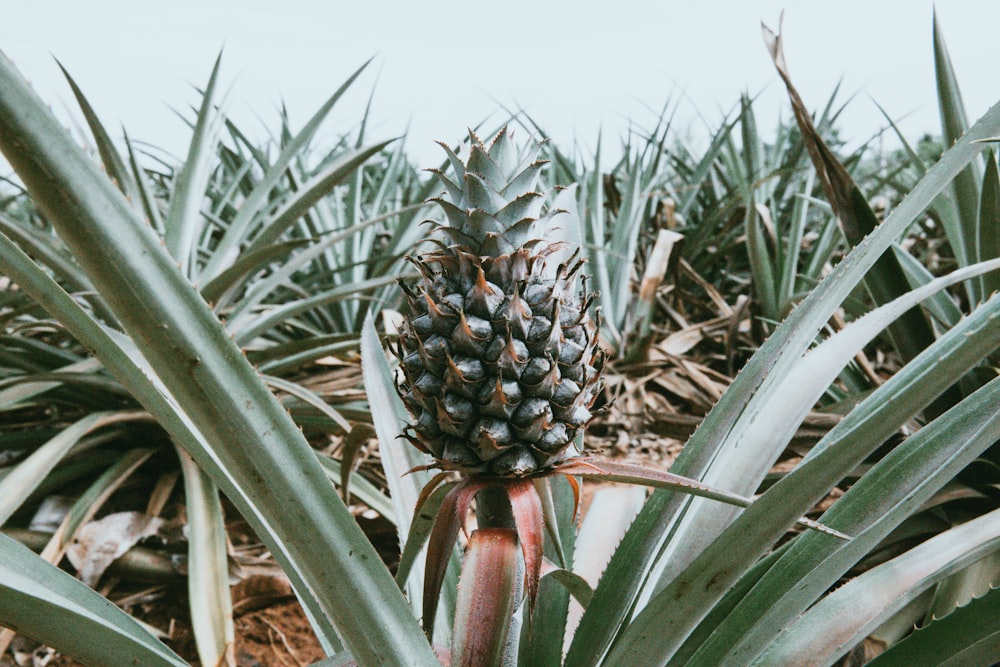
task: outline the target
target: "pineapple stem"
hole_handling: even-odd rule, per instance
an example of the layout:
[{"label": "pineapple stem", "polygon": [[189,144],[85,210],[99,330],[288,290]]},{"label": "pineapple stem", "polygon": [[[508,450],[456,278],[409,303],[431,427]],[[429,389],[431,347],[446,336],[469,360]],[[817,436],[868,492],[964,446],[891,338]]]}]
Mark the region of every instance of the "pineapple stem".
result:
[{"label": "pineapple stem", "polygon": [[505,528],[516,529],[509,498],[506,489],[503,485],[495,485],[491,484],[482,489],[476,496],[476,515],[478,528]]}]

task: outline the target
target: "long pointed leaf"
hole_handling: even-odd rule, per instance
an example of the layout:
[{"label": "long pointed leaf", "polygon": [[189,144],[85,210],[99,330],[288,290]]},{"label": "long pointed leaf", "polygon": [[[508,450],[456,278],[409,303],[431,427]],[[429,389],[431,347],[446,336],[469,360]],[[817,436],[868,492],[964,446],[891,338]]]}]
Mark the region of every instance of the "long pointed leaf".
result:
[{"label": "long pointed leaf", "polygon": [[516,605],[517,538],[513,530],[500,528],[477,529],[470,538],[470,544],[463,568],[455,624],[455,642],[453,646],[451,665],[455,667],[477,667],[502,664],[505,652],[512,615]]},{"label": "long pointed leaf", "polygon": [[[755,661],[755,665],[805,664],[821,656],[824,664],[831,664],[912,600],[953,573],[996,551],[1000,545],[1000,510],[995,510],[938,535],[899,556],[860,575],[823,599],[778,636]],[[830,618],[840,619],[831,625]]]},{"label": "long pointed leaf", "polygon": [[[979,257],[975,244],[977,237],[978,217],[979,185],[982,181],[981,171],[978,163],[972,162],[954,179],[953,190],[958,216],[957,224],[949,224],[945,221],[946,233],[960,267],[978,261]],[[955,74],[936,12],[933,21],[933,46],[938,98],[943,132],[943,140],[949,145],[958,140],[968,129],[968,120]],[[978,297],[973,295],[972,301],[978,301]]]},{"label": "long pointed leaf", "polygon": [[944,617],[933,621],[878,656],[868,664],[874,667],[885,667],[889,665],[914,665],[924,662],[945,667],[959,667],[991,664],[1000,652],[1000,624],[996,623],[1000,616],[1000,590],[993,589],[989,593]]},{"label": "long pointed leaf", "polygon": [[210,173],[210,165],[214,158],[218,132],[221,126],[215,107],[215,93],[221,62],[221,52],[217,58],[203,95],[187,157],[176,179],[165,222],[165,241],[167,250],[180,264],[183,271],[190,276],[196,258],[195,251],[201,215],[201,207]]},{"label": "long pointed leaf", "polygon": [[[0,59],[0,85],[6,92],[0,100],[0,147],[101,293],[112,296],[111,307],[175,399],[205,437],[227,471],[243,485],[259,481],[253,492],[262,513],[246,517],[261,535],[280,535],[284,545],[271,544],[285,567],[298,569],[349,648],[363,661],[391,660],[433,665],[435,660],[401,594],[370,544],[325,477],[304,437],[239,351],[152,233],[63,130],[7,61]],[[301,533],[303,524],[312,526],[307,540]],[[210,469],[217,483],[229,482]],[[385,631],[373,636],[371,627],[382,627]]]},{"label": "long pointed leaf", "polygon": [[65,429],[36,450],[0,480],[0,525],[6,522],[11,515],[41,482],[44,478],[84,436],[106,426],[133,421],[149,421],[149,415],[143,412],[126,412],[120,413],[104,412],[87,415]]},{"label": "long pointed leaf", "polygon": [[109,175],[116,183],[118,187],[138,211],[142,211],[142,198],[138,187],[107,132],[94,110],[75,81],[61,63],[57,63],[70,86],[91,131],[94,137],[103,164]]},{"label": "long pointed leaf", "polygon": [[[728,661],[744,663],[760,654],[778,633],[904,519],[912,514],[944,484],[1000,437],[1000,417],[992,407],[1000,397],[1000,381],[994,380],[908,439],[905,445],[894,449],[853,486],[822,518],[823,523],[856,536],[850,543],[834,544],[826,537],[803,534],[746,596],[692,659],[692,664],[717,664]],[[752,618],[745,615],[748,607],[760,611]]]},{"label": "long pointed leaf", "polygon": [[[992,151],[987,154],[987,167],[984,175],[979,204],[979,216],[977,228],[977,245],[979,256],[983,261],[1000,257],[1000,169],[998,169],[997,160]],[[982,294],[984,298],[1000,290],[1000,274],[990,274],[982,277]]]},{"label": "long pointed leaf", "polygon": [[[0,234],[0,256],[4,259],[6,272],[23,289],[61,321],[68,331],[95,353],[101,361],[156,418],[174,440],[192,454],[203,468],[214,471],[216,482],[241,511],[244,516],[263,517],[253,493],[253,484],[238,483],[210,448],[203,435],[191,421],[178,407],[132,341],[117,331],[100,325],[45,272],[6,238]],[[298,561],[290,557],[280,535],[263,519],[255,529],[270,545],[277,558],[283,563],[321,643],[331,651],[337,650],[339,643],[334,628],[323,612],[322,606],[306,583]],[[257,484],[267,484],[262,478]]]},{"label": "long pointed leaf", "polygon": [[5,535],[0,535],[0,624],[52,646],[82,662],[95,665],[108,664],[184,667],[188,664],[125,613],[107,602],[104,598],[69,575],[39,558],[29,550]]},{"label": "long pointed leaf", "polygon": [[[834,270],[786,319],[750,360],[686,446],[672,467],[672,471],[688,477],[701,477],[731,436],[740,432],[738,424],[751,422],[766,404],[772,382],[786,374],[799,360],[825,322],[858,283],[877,258],[982,149],[975,141],[1000,134],[1000,106],[994,105],[959,142],[950,148],[876,230],[857,246]],[[583,619],[566,659],[573,665],[593,665],[600,660],[624,619],[660,550],[667,529],[688,504],[688,499],[662,490],[653,494],[616,553]],[[690,554],[683,559],[687,563],[695,554]]]},{"label": "long pointed leaf", "polygon": [[223,511],[217,488],[197,466],[186,452],[178,450],[184,482],[189,534],[188,592],[191,610],[191,622],[199,657],[203,665],[230,666],[235,664],[235,631],[232,602],[230,593],[227,542]]},{"label": "long pointed leaf", "polygon": [[354,72],[324,103],[294,138],[286,144],[278,157],[242,204],[239,211],[216,248],[214,254],[202,273],[209,280],[214,279],[224,270],[230,267],[237,258],[241,244],[246,241],[251,229],[251,224],[267,201],[268,196],[284,174],[290,163],[298,156],[312,138],[335,104],[369,64],[370,59]]},{"label": "long pointed leaf", "polygon": [[[646,623],[654,622],[671,629],[660,648],[667,654],[677,649],[701,619],[710,612],[712,602],[721,596],[742,572],[733,563],[719,564],[725,550],[731,553],[732,541],[708,543],[692,564],[667,582],[647,608]],[[938,280],[869,314],[850,325],[807,355],[794,373],[788,375],[783,399],[777,403],[790,406],[799,397],[807,407],[795,410],[804,414],[819,395],[816,387],[825,387],[843,365],[893,317],[908,309],[920,299],[949,284],[955,284],[974,274],[975,269],[971,267]],[[749,559],[760,555],[767,546],[765,542],[751,542],[746,545]],[[755,520],[761,523],[756,527],[744,519],[744,531],[753,534],[766,526],[758,513]],[[779,412],[771,416],[780,424],[798,422],[793,415]],[[641,631],[639,626],[626,632],[628,641],[635,641]],[[768,426],[773,436],[780,443],[787,442],[783,434]],[[800,396],[803,387],[811,387],[813,392],[806,396]],[[825,493],[828,487],[823,485],[814,492],[818,495]],[[765,531],[775,540],[780,531]],[[759,445],[750,445],[753,452],[761,449]],[[909,420],[910,412],[902,417]],[[753,441],[752,434],[745,435]],[[775,411],[783,409],[776,405]]]}]

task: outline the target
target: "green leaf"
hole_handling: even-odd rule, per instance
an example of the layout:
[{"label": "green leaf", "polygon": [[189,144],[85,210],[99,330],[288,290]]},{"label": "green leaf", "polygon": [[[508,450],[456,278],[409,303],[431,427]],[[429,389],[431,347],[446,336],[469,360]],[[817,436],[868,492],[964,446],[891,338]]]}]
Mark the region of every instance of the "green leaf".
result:
[{"label": "green leaf", "polygon": [[108,174],[137,211],[142,212],[142,198],[138,187],[126,165],[96,113],[73,78],[61,63],[56,62],[70,86],[80,108],[92,133],[103,164]]},{"label": "green leaf", "polygon": [[[209,444],[210,450],[189,451],[198,463],[241,508],[243,514],[293,579],[300,597],[313,598],[323,613],[310,615],[323,629],[323,618],[331,619],[347,645],[362,662],[388,661],[432,665],[437,663],[406,603],[383,564],[322,471],[303,435],[249,364],[153,234],[83,152],[67,136],[42,103],[7,62],[0,59],[0,86],[6,91],[0,100],[0,148],[102,295],[112,297],[110,305],[183,414]],[[336,646],[335,639],[322,632],[328,650]],[[165,407],[147,394],[147,407]],[[191,438],[178,440],[187,447]],[[372,627],[384,628],[374,635]]]},{"label": "green leaf", "polygon": [[[176,404],[131,340],[115,330],[101,326],[52,280],[50,276],[35,264],[5,237],[0,234],[0,256],[4,259],[6,272],[17,284],[58,318],[69,331],[99,358],[102,362],[157,419],[174,440],[196,456],[201,466],[214,470],[216,483],[245,516],[259,516],[258,501],[243,488],[221,464],[210,448],[203,435]],[[334,628],[323,612],[322,606],[306,584],[296,561],[289,556],[281,538],[268,524],[262,524],[256,529],[286,566],[286,570],[320,641],[332,651],[339,645]]]},{"label": "green leaf", "polygon": [[868,664],[874,667],[889,667],[897,665],[914,665],[924,663],[952,667],[993,664],[1000,651],[1000,593],[994,588],[982,597],[974,600],[941,619],[935,619],[883,653]]},{"label": "green leaf", "polygon": [[139,665],[185,667],[187,663],[174,653],[124,612],[71,576],[46,562],[15,541],[4,535],[0,535],[0,624],[47,644],[76,659],[88,664]]},{"label": "green leaf", "polygon": [[[945,327],[951,327],[958,323],[962,316],[961,310],[949,294],[942,292],[929,297],[924,305],[937,321]],[[914,289],[929,282],[934,279],[933,274],[917,259],[894,243],[891,249],[900,265],[911,288]]]},{"label": "green leaf", "polygon": [[[585,609],[589,604],[593,594],[593,591],[588,582],[581,576],[571,571],[560,568],[555,568],[542,575],[543,589],[548,577],[556,582],[572,595],[575,600]],[[539,624],[539,627],[544,628],[548,632],[549,628],[548,624]],[[544,592],[539,596],[544,598]],[[535,661],[530,664],[538,664]],[[558,636],[557,632],[552,635]],[[561,645],[561,637],[559,643]]]},{"label": "green leaf", "polygon": [[239,326],[239,330],[234,330],[238,344],[248,344],[272,328],[296,316],[321,306],[340,301],[350,297],[356,297],[358,294],[396,283],[398,276],[388,275],[329,289],[301,299],[287,302],[270,309],[263,314],[251,319],[247,322],[234,322],[233,326]]},{"label": "green leaf", "polygon": [[[397,393],[386,357],[374,327],[373,318],[369,312],[362,330],[361,349],[364,381],[379,442],[380,458],[398,520],[396,524],[401,549],[411,563],[412,573],[408,575],[406,588],[411,605],[418,616],[422,614],[421,604],[424,586],[425,549],[418,555],[409,556],[414,549],[408,545],[409,535],[422,527],[413,528],[411,522],[417,522],[414,512],[422,490],[431,480],[432,476],[428,471],[413,469],[429,464],[429,459],[400,437],[409,417]],[[455,595],[459,573],[456,558],[450,558],[445,575],[434,625],[436,642],[443,642],[450,638],[450,629],[454,619]]]},{"label": "green leaf", "polygon": [[[724,541],[721,537],[708,543],[689,566],[675,573],[656,594],[635,624],[624,633],[617,651],[646,650],[651,642],[642,638],[652,623],[671,629],[656,639],[662,654],[669,655],[679,647],[686,637],[710,611],[712,603],[719,598],[768,546],[768,542],[755,540],[763,530],[770,540],[776,540],[785,526],[768,514],[766,519],[754,512],[756,524],[735,519],[742,527],[741,531],[731,530]],[[821,392],[815,388],[827,386],[847,361],[895,317],[935,291],[966,279],[977,270],[971,267],[935,281],[860,318],[807,354],[793,372],[786,377],[784,390],[779,389],[769,419],[749,426],[741,444],[758,453],[769,437],[786,444],[785,424],[797,425]],[[817,500],[830,488],[824,485],[813,489],[809,495]],[[746,560],[734,562],[731,556],[736,548],[746,555]],[[737,467],[745,465],[741,459],[731,456],[730,463]],[[900,414],[900,422],[908,421],[912,413]],[[772,503],[767,506],[773,513],[782,511]],[[840,478],[835,476],[828,482],[831,486]],[[882,441],[872,440],[873,445]],[[619,653],[620,660],[626,653]]]},{"label": "green leaf", "polygon": [[[246,321],[253,321],[260,303],[278,288],[289,281],[293,275],[303,270],[311,262],[321,257],[339,244],[357,237],[364,230],[394,215],[394,213],[384,216],[379,216],[328,235],[292,257],[275,269],[266,277],[254,283],[238,301],[229,316],[232,321],[229,328],[237,332]],[[247,252],[248,255],[257,255],[260,251]]]},{"label": "green leaf", "polygon": [[[992,151],[988,151],[986,158],[987,168],[983,179],[980,197],[979,214],[977,229],[977,247],[982,261],[1000,257],[1000,170],[998,170],[997,160]],[[982,276],[982,294],[984,298],[1000,290],[1000,273]]]},{"label": "green leaf", "polygon": [[[394,524],[398,521],[390,498],[385,495],[380,488],[361,475],[356,474],[351,477],[350,493],[384,518]],[[331,481],[337,484],[341,483],[342,475],[342,466],[341,462],[328,456],[318,453],[317,457]]]},{"label": "green leaf", "polygon": [[[952,188],[959,219],[951,224],[945,218],[945,231],[959,265],[965,266],[980,260],[976,246],[978,222],[978,203],[982,178],[980,166],[975,161],[971,163],[955,177]],[[968,130],[968,120],[957,81],[936,12],[933,21],[933,46],[938,98],[945,146],[953,145]],[[970,283],[970,301],[977,302],[980,297]]]},{"label": "green leaf", "polygon": [[202,216],[201,208],[215,155],[215,151],[222,120],[222,113],[216,109],[215,93],[222,56],[221,51],[213,67],[211,75],[202,96],[202,103],[198,113],[193,135],[187,156],[176,178],[165,222],[165,241],[168,252],[180,264],[182,272],[194,276],[198,238]]},{"label": "green leaf", "polygon": [[757,301],[765,317],[772,320],[780,318],[780,307],[776,290],[776,281],[773,261],[766,241],[761,209],[751,201],[747,208],[746,221],[747,248],[752,274],[754,278],[753,284]]},{"label": "green leaf", "polygon": [[0,382],[0,408],[10,407],[34,398],[63,385],[62,381],[53,378],[58,377],[58,373],[71,374],[91,373],[102,367],[98,360],[90,358],[68,364],[60,368],[57,374],[46,374],[34,373],[29,376],[11,378],[14,382]]},{"label": "green leaf", "polygon": [[219,302],[227,297],[226,302],[235,296],[236,292],[258,272],[266,268],[273,262],[287,255],[292,251],[310,244],[309,240],[303,239],[297,239],[269,245],[254,252],[242,253],[236,261],[218,275],[211,279],[201,290],[203,298],[217,309],[223,304]]},{"label": "green leaf", "polygon": [[[822,655],[826,663],[832,663],[907,604],[928,589],[1000,547],[1000,509],[994,511],[939,534],[891,560],[863,573],[824,598],[780,634],[755,661],[754,665],[804,664]],[[940,664],[922,656],[924,664]],[[839,619],[832,624],[829,619]]]},{"label": "green leaf", "polygon": [[129,154],[131,169],[142,200],[142,209],[149,223],[160,236],[165,235],[165,224],[157,202],[152,192],[152,187],[146,173],[139,163],[132,143],[123,129],[124,137]]},{"label": "green leaf", "polygon": [[178,448],[178,454],[184,479],[185,503],[188,522],[188,591],[192,626],[199,658],[204,665],[234,665],[235,629],[229,583],[227,540],[223,510],[216,486],[197,466],[187,453]]},{"label": "green leaf", "polygon": [[896,447],[857,482],[820,518],[824,523],[855,536],[851,542],[834,544],[829,537],[804,533],[746,596],[691,659],[691,664],[720,664],[727,661],[744,664],[758,655],[796,618],[853,565],[906,518],[915,512],[941,487],[1000,437],[1000,416],[991,408],[1000,397],[1000,381],[994,380],[909,438],[904,445]]},{"label": "green leaf", "polygon": [[423,562],[424,549],[444,499],[455,486],[455,482],[441,484],[431,492],[415,511],[410,513],[411,519],[408,533],[405,538],[396,575],[396,581],[401,587],[408,586],[410,577],[418,558]]},{"label": "green leaf", "polygon": [[512,529],[496,528],[484,528],[473,532],[462,569],[456,612],[452,664],[472,666],[479,665],[500,665],[504,659],[513,612],[518,602],[516,578],[519,547],[516,533]]},{"label": "green leaf", "polygon": [[354,334],[333,334],[311,338],[294,340],[275,345],[260,351],[248,351],[248,359],[258,367],[260,371],[274,375],[286,375],[306,367],[327,356],[358,351],[359,337]]},{"label": "green leaf", "polygon": [[86,416],[66,428],[35,451],[0,480],[0,525],[3,525],[71,449],[85,436],[97,430],[114,424],[138,421],[149,421],[149,415],[143,412],[124,412],[120,413],[98,412]]},{"label": "green leaf", "polygon": [[[764,28],[765,41],[777,69],[785,84],[793,109],[794,116],[821,184],[849,244],[855,246],[878,225],[878,220],[861,190],[848,171],[819,134],[788,73],[784,57],[781,35]],[[888,333],[893,345],[905,362],[915,357],[934,340],[933,332],[922,311],[915,309],[904,314],[889,326]],[[905,293],[908,287],[902,270],[893,254],[883,254],[874,263],[870,275],[865,277],[864,282],[876,305],[882,305]],[[956,393],[945,398],[940,405],[935,405],[932,416],[938,414],[959,398]]]},{"label": "green leaf", "polygon": [[348,421],[317,394],[297,383],[272,376],[262,376],[264,380],[272,389],[286,393],[315,408],[346,432],[350,432],[352,427]]},{"label": "green leaf", "polygon": [[231,267],[240,255],[240,247],[247,239],[251,231],[254,220],[269,203],[268,199],[272,191],[286,172],[293,159],[299,157],[335,104],[368,65],[370,59],[351,75],[317,111],[296,136],[284,146],[280,154],[242,204],[239,211],[220,241],[202,274],[206,280],[213,280],[225,270]]},{"label": "green leaf", "polygon": [[69,289],[86,295],[86,299],[103,320],[114,323],[114,317],[103,299],[93,292],[93,287],[86,276],[51,236],[38,233],[35,229],[16,221],[5,214],[0,213],[0,232],[15,240],[21,247],[26,249],[43,264],[50,268]]},{"label": "green leaf", "polygon": [[394,140],[389,140],[354,151],[342,156],[313,176],[266,221],[262,225],[261,231],[255,236],[248,249],[252,251],[276,242],[289,227],[325,196],[338,184],[347,178],[371,157],[379,152]]},{"label": "green leaf", "polygon": [[[753,356],[687,444],[671,468],[672,472],[732,489],[728,483],[705,477],[714,460],[725,474],[727,459],[719,454],[742,433],[744,426],[768,414],[776,385],[796,365],[821,328],[885,250],[983,148],[973,142],[1000,134],[1000,106],[994,106],[957,144],[950,148],[892,213],[834,269],[784,321]],[[658,557],[677,562],[677,569],[683,569],[720,530],[708,527],[701,516],[691,521],[687,530],[672,537],[669,552],[661,552],[662,538],[689,504],[699,504],[666,490],[653,493],[611,561],[566,656],[568,664],[593,665],[601,658],[639,594],[639,590]],[[763,458],[751,467],[757,476],[771,464]],[[708,532],[688,549],[686,540],[696,536],[691,530]],[[729,466],[728,471],[733,477],[746,475],[746,471]],[[716,505],[700,504],[703,512],[717,511]]]},{"label": "green leaf", "polygon": [[576,532],[576,495],[567,477],[559,476],[534,481],[546,512],[545,518],[547,539],[545,545],[546,562],[561,562],[561,567],[548,569],[543,565],[538,595],[529,623],[523,623],[519,645],[519,664],[541,667],[559,667],[562,663],[564,639],[569,618],[570,594],[585,607],[593,591],[588,583],[572,571]]}]

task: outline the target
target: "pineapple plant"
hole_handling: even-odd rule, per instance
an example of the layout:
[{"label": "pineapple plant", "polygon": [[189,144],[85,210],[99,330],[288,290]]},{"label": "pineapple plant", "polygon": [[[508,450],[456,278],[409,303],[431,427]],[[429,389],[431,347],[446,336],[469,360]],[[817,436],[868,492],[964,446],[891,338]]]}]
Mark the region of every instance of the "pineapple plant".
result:
[{"label": "pineapple plant", "polygon": [[465,164],[446,146],[456,181],[434,170],[447,192],[436,200],[448,222],[435,225],[444,237],[436,250],[413,260],[423,277],[418,287],[404,286],[412,313],[400,334],[398,353],[402,361],[401,397],[414,419],[412,442],[435,459],[440,467],[478,475],[518,478],[548,469],[574,454],[573,440],[592,417],[591,408],[600,389],[603,358],[586,288],[575,289],[582,263],[563,243],[547,241],[554,217],[563,212],[552,208],[542,213],[544,196],[535,190],[544,161],[537,160],[541,144],[531,142],[519,149],[505,127],[487,148],[473,133],[470,154]]},{"label": "pineapple plant", "polygon": [[[446,191],[433,200],[444,213],[444,222],[431,222],[438,234],[433,251],[411,259],[421,275],[417,284],[400,283],[411,309],[401,327],[394,352],[401,362],[396,388],[412,419],[403,436],[434,461],[423,468],[440,468],[421,493],[415,513],[456,473],[460,479],[445,493],[429,533],[406,539],[407,551],[428,542],[422,606],[424,631],[432,638],[439,596],[458,533],[475,499],[477,523],[462,572],[464,609],[489,609],[491,613],[467,618],[453,660],[460,664],[495,664],[507,644],[516,588],[513,572],[497,572],[500,562],[516,568],[513,552],[519,551],[523,560],[524,590],[529,622],[544,565],[543,550],[546,526],[554,526],[548,477],[565,476],[579,505],[579,478],[600,479],[669,488],[745,507],[750,500],[678,475],[634,464],[585,456],[579,446],[601,387],[605,355],[599,344],[599,315],[590,316],[595,294],[587,292],[579,250],[564,240],[580,228],[572,212],[544,205],[546,196],[535,190],[546,162],[538,159],[542,144],[532,141],[519,147],[504,127],[487,146],[473,132],[466,161],[442,143],[455,177],[431,169]],[[843,534],[802,518],[803,525],[844,538]]]}]

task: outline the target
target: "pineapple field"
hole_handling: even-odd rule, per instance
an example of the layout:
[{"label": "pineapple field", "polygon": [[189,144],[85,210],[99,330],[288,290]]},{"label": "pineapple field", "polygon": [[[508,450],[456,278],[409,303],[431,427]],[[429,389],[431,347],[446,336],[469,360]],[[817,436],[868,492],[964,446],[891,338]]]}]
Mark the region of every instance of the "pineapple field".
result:
[{"label": "pineapple field", "polygon": [[854,148],[842,139],[840,120],[853,101],[804,99],[786,62],[780,33],[764,28],[764,41],[791,114],[764,118],[749,94],[699,140],[678,125],[668,105],[649,127],[632,126],[615,156],[561,144],[522,111],[443,140],[434,165],[415,160],[403,140],[372,139],[369,113],[330,136],[331,114],[371,68],[362,64],[298,127],[286,113],[263,141],[223,112],[227,74],[221,55],[184,118],[191,135],[185,156],[169,159],[152,137],[115,136],[68,70],[78,127],[67,130],[7,58],[0,59],[0,424],[0,665],[435,666],[993,665],[1000,661],[1000,296],[1000,106],[968,119],[943,34],[935,24],[932,48],[941,128],[909,137],[888,114],[880,134]]}]

